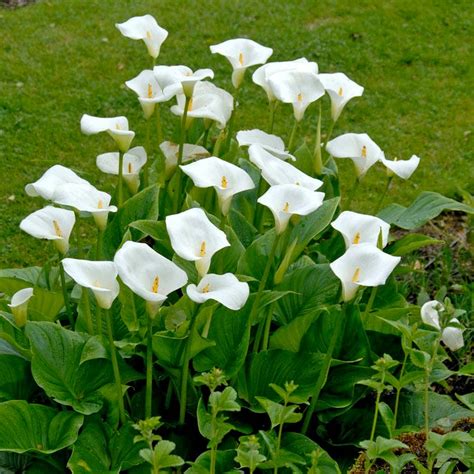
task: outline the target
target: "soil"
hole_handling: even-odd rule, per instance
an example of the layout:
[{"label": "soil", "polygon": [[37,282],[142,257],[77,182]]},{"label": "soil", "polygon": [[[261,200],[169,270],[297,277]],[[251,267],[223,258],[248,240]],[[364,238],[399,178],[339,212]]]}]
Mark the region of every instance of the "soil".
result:
[{"label": "soil", "polygon": [[22,7],[34,2],[36,0],[0,0],[0,6],[2,6],[12,8]]}]

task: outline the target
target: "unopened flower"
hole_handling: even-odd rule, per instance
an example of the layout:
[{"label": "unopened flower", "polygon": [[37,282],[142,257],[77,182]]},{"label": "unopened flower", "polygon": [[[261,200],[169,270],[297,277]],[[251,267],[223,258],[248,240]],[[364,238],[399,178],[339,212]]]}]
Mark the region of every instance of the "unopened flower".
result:
[{"label": "unopened flower", "polygon": [[410,159],[406,160],[388,160],[383,157],[381,158],[381,162],[385,165],[390,172],[396,175],[405,180],[410,178],[419,165],[420,159],[417,155],[412,155]]},{"label": "unopened flower", "polygon": [[163,94],[170,95],[183,94],[190,99],[193,95],[194,89],[196,84],[201,81],[208,78],[212,79],[214,76],[214,72],[210,69],[200,69],[193,72],[189,67],[182,65],[175,65],[171,66],[155,66],[153,71],[158,82],[163,88]]},{"label": "unopened flower", "polygon": [[29,301],[33,295],[33,288],[25,288],[18,291],[12,296],[10,304],[7,305],[11,309],[15,322],[18,327],[24,327],[27,321],[27,309]]},{"label": "unopened flower", "polygon": [[237,141],[240,147],[255,145],[259,145],[276,157],[283,160],[297,161],[295,157],[285,150],[285,146],[283,140],[276,135],[270,134],[258,129],[253,129],[251,130],[243,130],[238,132],[236,136]]},{"label": "unopened flower", "polygon": [[[165,157],[165,171],[168,178],[172,171],[176,168],[178,161],[179,145],[169,141],[165,141],[160,144],[160,148]],[[185,163],[194,160],[205,158],[211,156],[207,149],[201,146],[192,144],[183,144],[183,155],[182,162]]]}]

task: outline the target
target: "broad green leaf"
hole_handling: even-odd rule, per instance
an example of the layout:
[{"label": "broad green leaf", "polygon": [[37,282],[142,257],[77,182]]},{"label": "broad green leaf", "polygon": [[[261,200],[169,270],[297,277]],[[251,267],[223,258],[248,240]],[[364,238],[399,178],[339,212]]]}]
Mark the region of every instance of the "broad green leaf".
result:
[{"label": "broad green leaf", "polygon": [[243,246],[246,248],[251,244],[257,234],[257,230],[250,221],[246,219],[240,212],[235,209],[231,209],[228,218],[230,224]]},{"label": "broad green leaf", "polygon": [[30,363],[24,359],[13,355],[0,354],[0,401],[17,400],[27,400],[34,387],[33,380],[31,374]]},{"label": "broad green leaf", "polygon": [[222,411],[240,411],[241,407],[236,401],[237,397],[237,392],[231,387],[227,387],[222,391],[216,391],[211,394],[209,398],[209,406],[213,408],[214,413],[218,413]]},{"label": "broad green leaf", "polygon": [[299,409],[297,405],[290,405],[286,406],[263,397],[256,397],[256,399],[267,413],[270,419],[272,429],[280,425],[287,423],[295,423],[299,422],[302,418],[302,414],[295,411]]},{"label": "broad green leaf", "polygon": [[271,335],[270,342],[270,349],[281,349],[296,352],[300,351],[301,342],[314,321],[316,317],[316,313],[307,313],[309,314],[297,317],[291,321],[286,325],[279,328]]},{"label": "broad green leaf", "polygon": [[180,457],[176,455],[172,455],[171,453],[176,447],[175,443],[167,440],[161,440],[155,445],[153,450],[147,448],[140,450],[140,455],[153,466],[153,471],[158,472],[162,469],[166,469],[172,467],[177,467],[184,464],[184,460]]},{"label": "broad green leaf", "polygon": [[[218,450],[216,453],[216,473],[229,474],[241,474],[241,471],[234,467],[234,459],[236,451],[232,449],[227,450]],[[185,471],[185,474],[209,474],[210,471],[211,457],[210,451],[206,451],[198,456],[198,458],[192,463],[190,468]]]},{"label": "broad green leaf", "polygon": [[0,354],[10,354],[20,356],[28,360],[32,359],[28,340],[25,336],[23,331],[18,328],[14,323],[11,315],[0,311]]},{"label": "broad green leaf", "polygon": [[403,256],[408,254],[414,251],[427,246],[435,245],[439,245],[445,242],[441,240],[434,239],[426,235],[413,233],[405,236],[391,244],[385,249],[385,252],[397,256]]},{"label": "broad green leaf", "polygon": [[41,267],[26,267],[28,268],[0,269],[0,292],[7,294],[11,296],[16,292],[24,288],[38,286],[42,276],[42,271]]},{"label": "broad green leaf", "polygon": [[29,302],[28,307],[28,316],[30,320],[37,321],[55,321],[59,313],[64,306],[63,294],[58,291],[51,291],[41,288],[35,287],[33,296]]},{"label": "broad green leaf", "polygon": [[380,402],[379,407],[379,412],[382,418],[389,433],[390,437],[392,437],[392,431],[394,416],[393,412],[389,405],[384,402]]},{"label": "broad green leaf", "polygon": [[205,438],[209,440],[208,448],[217,447],[227,433],[228,433],[234,428],[231,424],[226,422],[227,418],[223,415],[218,415],[213,422],[213,416],[206,409],[205,405],[201,398],[198,403],[197,412],[197,421],[200,434]]},{"label": "broad green leaf", "polygon": [[83,416],[70,411],[57,411],[52,408],[35,404],[29,404],[25,401],[17,400],[0,403],[0,451],[8,451],[18,453],[23,453],[31,451],[48,454],[54,453],[75,443],[80,428],[83,422]]},{"label": "broad green leaf", "polygon": [[296,160],[293,165],[305,173],[312,176],[314,172],[314,155],[306,142],[302,142],[304,143],[296,149],[294,153]]},{"label": "broad green leaf", "polygon": [[474,393],[471,393],[463,395],[456,394],[456,398],[462,402],[467,408],[474,411]]}]

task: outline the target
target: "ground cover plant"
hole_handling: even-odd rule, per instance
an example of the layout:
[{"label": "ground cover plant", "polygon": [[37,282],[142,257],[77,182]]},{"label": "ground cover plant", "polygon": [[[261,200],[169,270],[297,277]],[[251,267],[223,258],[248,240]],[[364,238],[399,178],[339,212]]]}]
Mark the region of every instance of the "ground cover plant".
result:
[{"label": "ground cover plant", "polygon": [[[472,370],[466,299],[442,286],[432,296],[414,288],[404,291],[416,266],[411,259],[414,251],[443,242],[415,231],[446,210],[472,215],[473,207],[435,192],[422,192],[408,205],[392,203],[391,184],[402,187],[416,171],[422,157],[398,160],[364,133],[333,132],[348,103],[361,100],[365,89],[344,74],[320,71],[317,64],[302,57],[272,63],[273,49],[242,37],[211,45],[209,53],[218,55],[231,75],[231,93],[213,84],[214,71],[160,63],[160,52],[173,38],[148,14],[115,25],[123,36],[141,42],[151,66],[124,83],[142,111],[146,132],[145,143],[137,143],[126,116],[98,117],[85,113],[79,121],[84,140],[94,141],[96,134],[107,133],[116,150],[97,150],[96,167],[115,183],[113,195],[102,191],[73,171],[57,163],[25,187],[26,194],[45,206],[22,219],[20,229],[43,243],[43,266],[0,270],[0,288],[4,295],[0,315],[0,463],[7,472],[283,472],[453,472],[472,469],[472,393],[466,390]],[[268,98],[266,122],[253,128],[236,130],[237,117],[246,109],[240,93],[244,81],[263,89]],[[369,215],[351,211],[353,199],[367,187],[366,175],[378,166],[387,175]],[[353,162],[352,188],[342,197],[338,165],[346,160]],[[287,143],[273,133],[275,113],[285,116],[290,133]],[[169,135],[163,131],[162,114],[169,107],[177,128]],[[94,241],[83,238],[82,222],[94,224]],[[317,118],[312,140],[302,140],[311,118]],[[467,296],[472,289],[468,282],[462,289]]]}]

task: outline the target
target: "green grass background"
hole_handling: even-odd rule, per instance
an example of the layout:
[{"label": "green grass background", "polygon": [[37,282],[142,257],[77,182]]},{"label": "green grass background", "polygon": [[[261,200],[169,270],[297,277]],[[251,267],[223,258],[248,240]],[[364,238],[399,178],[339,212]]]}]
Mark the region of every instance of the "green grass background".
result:
[{"label": "green grass background", "polygon": [[[80,134],[79,121],[83,113],[102,116],[127,115],[137,134],[135,145],[144,142],[144,124],[136,96],[122,84],[150,65],[144,43],[123,38],[113,24],[137,15],[151,13],[170,34],[157,61],[162,64],[186,64],[193,68],[210,67],[215,70],[217,84],[230,90],[230,66],[224,58],[210,54],[208,45],[239,36],[249,37],[274,49],[272,60],[287,60],[303,56],[318,63],[322,72],[341,71],[365,87],[365,94],[348,105],[336,127],[335,134],[346,132],[367,132],[390,157],[407,158],[415,153],[423,159],[413,179],[406,183],[397,182],[391,196],[397,202],[407,204],[423,189],[454,195],[458,186],[473,191],[472,129],[474,80],[472,47],[474,12],[471,0],[448,1],[306,0],[220,0],[199,1],[173,0],[49,0],[14,10],[0,8],[0,267],[40,263],[53,247],[22,234],[17,225],[24,216],[42,206],[41,199],[26,197],[24,184],[36,180],[51,164],[60,163],[73,168],[102,189],[110,190],[112,182],[95,169],[95,155],[112,149],[111,140],[105,136],[85,137]],[[242,109],[238,121],[238,128],[267,128],[267,110],[265,92],[251,83],[249,73],[241,96]],[[370,170],[354,201],[356,210],[370,211],[384,186],[384,171],[380,168]],[[287,141],[292,122],[291,108],[286,106],[279,109],[275,131]],[[299,138],[314,139],[315,111],[311,109]],[[347,188],[352,180],[350,162],[341,163],[343,188]],[[177,118],[165,113],[165,130],[170,134],[177,126]]]}]

